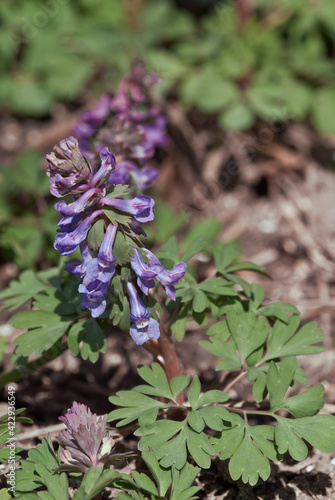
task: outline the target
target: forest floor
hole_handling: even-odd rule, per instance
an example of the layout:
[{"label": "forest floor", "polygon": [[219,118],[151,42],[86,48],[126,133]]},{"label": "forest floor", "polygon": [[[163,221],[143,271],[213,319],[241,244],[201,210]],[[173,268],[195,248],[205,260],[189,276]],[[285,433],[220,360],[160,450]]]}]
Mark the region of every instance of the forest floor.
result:
[{"label": "forest floor", "polygon": [[[322,139],[306,126],[290,122],[276,125],[260,124],[252,134],[225,133],[217,129],[212,118],[193,113],[186,115],[176,103],[170,103],[167,108],[170,124],[171,146],[161,156],[161,172],[157,185],[160,195],[177,211],[188,210],[194,220],[214,215],[222,224],[221,240],[240,239],[245,259],[264,266],[271,279],[247,271],[242,274],[246,280],[259,283],[266,289],[266,302],[292,302],[301,312],[303,322],[314,320],[325,332],[324,344],[328,350],[318,355],[301,357],[299,361],[311,385],[322,383],[325,387],[327,404],[321,412],[335,414],[335,212],[334,207],[335,175],[331,170],[335,164],[335,142],[331,139]],[[150,355],[112,328],[107,334],[107,353],[94,365],[66,353],[16,385],[17,407],[27,407],[26,414],[34,420],[34,425],[22,427],[17,444],[27,451],[47,434],[74,400],[86,404],[99,414],[112,411],[107,398],[120,389],[130,389],[139,382],[135,366],[151,362]],[[210,469],[203,472],[197,480],[202,489],[199,494],[201,499],[252,500],[322,500],[335,498],[335,454],[327,454],[311,449],[307,458],[300,463],[288,458],[273,465],[271,479],[252,487],[230,481],[226,463],[215,458]],[[47,153],[60,138],[69,135],[77,117],[60,106],[51,123],[41,124],[30,121],[23,125],[14,119],[6,121],[0,141],[0,152],[9,163],[14,152],[27,147],[38,147]],[[219,383],[215,357],[199,348],[198,342],[205,338],[205,329],[190,323],[185,339],[176,345],[185,374],[198,374],[204,387]],[[6,334],[10,344],[19,332],[8,329],[8,312],[2,311],[0,319],[0,332]],[[3,286],[17,271],[8,263],[0,267],[0,279]],[[136,442],[131,437],[119,441],[118,446],[133,450]],[[2,369],[9,369],[11,357],[7,354]],[[239,396],[248,397],[247,388],[242,385]],[[135,468],[135,461],[130,461],[124,471]],[[210,265],[205,266],[208,276],[212,270]],[[197,265],[204,266],[201,255]]]}]

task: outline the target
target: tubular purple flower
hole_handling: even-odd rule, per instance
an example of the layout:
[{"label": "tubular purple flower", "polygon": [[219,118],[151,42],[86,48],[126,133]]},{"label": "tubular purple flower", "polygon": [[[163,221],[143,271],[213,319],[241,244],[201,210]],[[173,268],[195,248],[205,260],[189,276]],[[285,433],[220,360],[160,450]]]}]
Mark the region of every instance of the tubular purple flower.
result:
[{"label": "tubular purple flower", "polygon": [[99,169],[93,176],[90,182],[90,187],[97,186],[105,183],[113,170],[114,170],[115,166],[115,156],[109,151],[108,147],[103,147],[100,151],[99,155],[101,160],[101,165]]},{"label": "tubular purple flower", "polygon": [[151,266],[145,263],[140,254],[138,250],[134,248],[134,255],[131,259],[131,266],[134,271],[138,277],[137,279],[137,283],[140,288],[145,295],[148,295],[149,289],[154,287],[155,283],[154,278],[156,278],[159,272],[163,270],[164,268],[159,262]]},{"label": "tubular purple flower", "polygon": [[82,257],[82,261],[78,260],[72,261],[65,264],[65,270],[70,273],[74,274],[78,278],[83,278],[86,273],[86,268],[91,259],[92,259],[87,242],[85,240],[80,243],[79,247],[81,252]]},{"label": "tubular purple flower", "polygon": [[90,310],[93,317],[98,317],[105,311],[106,305],[106,301],[105,297],[111,280],[115,272],[115,268],[114,264],[115,258],[112,253],[117,227],[110,224],[107,228],[104,238],[99,250],[98,256],[89,260],[85,268],[85,274],[82,285],[79,285],[78,291],[84,294],[81,301],[81,307]]},{"label": "tubular purple flower", "polygon": [[100,199],[100,204],[110,206],[115,208],[119,210],[130,214],[134,216],[135,220],[141,223],[147,222],[153,220],[154,216],[153,211],[153,207],[155,203],[153,199],[147,196],[143,195],[139,195],[134,198],[130,200],[125,200],[117,198],[104,197]]},{"label": "tubular purple flower", "polygon": [[154,182],[158,175],[158,170],[151,167],[144,167],[140,169],[136,168],[132,169],[130,174],[133,179],[140,189],[146,189],[151,186],[153,182]]},{"label": "tubular purple flower", "polygon": [[59,202],[54,205],[55,209],[63,216],[70,216],[78,214],[84,210],[90,202],[91,203],[97,201],[98,197],[95,195],[101,194],[101,190],[98,188],[91,188],[85,192],[77,199],[73,202],[67,205],[64,200]]},{"label": "tubular purple flower", "polygon": [[77,249],[79,245],[86,237],[92,223],[96,219],[103,214],[103,210],[96,210],[89,215],[79,223],[79,224],[73,231],[69,232],[64,232],[57,235],[54,244],[54,248],[59,251],[62,256],[68,255],[72,253]]},{"label": "tubular purple flower", "polygon": [[93,318],[99,317],[105,311],[106,307],[106,299],[105,297],[109,286],[109,282],[105,283],[99,280],[94,280],[96,281],[90,282],[86,285],[84,283],[78,286],[78,291],[83,294],[80,305],[82,309],[89,309]]},{"label": "tubular purple flower", "polygon": [[129,296],[131,309],[130,320],[133,323],[130,328],[130,334],[132,338],[137,345],[141,345],[149,339],[158,339],[160,335],[159,326],[158,322],[154,319],[150,317],[150,313],[141,300],[134,285],[129,281],[127,284],[127,291]]},{"label": "tubular purple flower", "polygon": [[137,283],[144,294],[148,295],[149,289],[155,286],[154,278],[161,282],[165,289],[167,295],[170,299],[175,300],[175,290],[174,285],[184,276],[187,264],[183,263],[176,263],[171,271],[165,269],[164,267],[153,253],[146,249],[143,249],[148,258],[148,265],[144,262],[138,250],[134,249],[134,255],[131,260],[131,266],[138,277]]}]

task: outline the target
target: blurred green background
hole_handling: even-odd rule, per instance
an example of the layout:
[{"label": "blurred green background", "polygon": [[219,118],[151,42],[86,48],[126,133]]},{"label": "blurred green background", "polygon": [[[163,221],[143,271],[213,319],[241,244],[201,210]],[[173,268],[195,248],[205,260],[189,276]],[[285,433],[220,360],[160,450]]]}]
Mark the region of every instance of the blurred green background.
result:
[{"label": "blurred green background", "polygon": [[[164,98],[177,100],[186,111],[196,108],[202,113],[211,114],[223,130],[248,131],[260,121],[270,122],[301,121],[312,127],[320,134],[335,134],[335,0],[329,0],[120,0],[2,0],[0,4],[0,106],[3,116],[45,122],[52,120],[52,111],[59,102],[71,109],[80,110],[90,93],[97,97],[104,91],[114,91],[121,76],[126,73],[137,55],[142,56],[150,69],[158,73],[162,79],[158,90]],[[39,182],[41,151],[20,152],[14,163],[14,168],[0,167],[0,210],[1,214],[0,249],[3,260],[14,260],[19,267],[35,267],[41,253],[49,259],[55,254],[51,245],[54,235],[56,214],[47,198],[48,190],[47,180]]]},{"label": "blurred green background", "polygon": [[[308,119],[322,133],[335,133],[335,73],[334,69],[335,2],[331,0],[236,0],[123,0],[2,0],[0,7],[0,49],[1,59],[0,106],[22,115],[45,116],[56,101],[70,101],[78,99],[84,90],[90,88],[96,93],[106,88],[112,90],[122,74],[128,70],[134,57],[139,54],[143,56],[150,68],[159,72],[162,78],[161,92],[166,93],[174,89],[185,107],[197,106],[201,111],[218,113],[219,123],[226,129],[249,129],[257,117],[274,121],[280,112],[299,120]],[[243,2],[252,6],[244,29],[238,30],[238,11]]]}]

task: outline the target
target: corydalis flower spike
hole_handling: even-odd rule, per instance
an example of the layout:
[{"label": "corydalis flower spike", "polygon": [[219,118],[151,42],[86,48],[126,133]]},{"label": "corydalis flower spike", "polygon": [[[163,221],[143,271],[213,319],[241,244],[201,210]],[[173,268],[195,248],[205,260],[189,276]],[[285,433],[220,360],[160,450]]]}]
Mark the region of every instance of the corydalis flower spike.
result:
[{"label": "corydalis flower spike", "polygon": [[97,416],[85,405],[74,402],[72,406],[64,416],[58,418],[66,425],[67,429],[62,431],[57,438],[64,447],[61,453],[61,460],[64,462],[55,470],[64,470],[77,471],[82,473],[86,473],[90,467],[102,467],[109,458],[109,454],[114,444],[114,440],[109,435],[107,429],[107,421],[108,415]]}]

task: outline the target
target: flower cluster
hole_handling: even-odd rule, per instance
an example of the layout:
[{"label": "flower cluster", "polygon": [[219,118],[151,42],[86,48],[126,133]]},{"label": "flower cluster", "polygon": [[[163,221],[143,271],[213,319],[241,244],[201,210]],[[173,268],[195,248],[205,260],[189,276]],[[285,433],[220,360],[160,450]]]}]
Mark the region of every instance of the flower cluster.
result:
[{"label": "flower cluster", "polygon": [[[75,200],[67,204],[63,199],[54,205],[61,217],[58,221],[59,227],[54,246],[64,257],[80,249],[82,259],[68,262],[64,269],[83,280],[78,289],[82,295],[81,308],[90,310],[92,317],[96,318],[105,313],[109,288],[116,272],[121,277],[121,265],[129,268],[123,275],[122,294],[127,294],[130,307],[130,335],[137,344],[142,344],[149,339],[157,339],[160,335],[158,323],[143,302],[157,282],[161,283],[170,299],[175,300],[175,284],[185,274],[186,264],[182,263],[176,264],[171,271],[167,270],[151,252],[144,248],[141,256],[139,248],[143,246],[137,236],[141,234],[146,236],[141,225],[154,219],[154,199],[140,194],[129,200],[129,186],[119,185],[128,181],[131,174],[139,187],[146,187],[156,176],[150,167],[139,165],[153,154],[155,146],[165,142],[164,132],[165,120],[156,106],[149,106],[147,86],[143,85],[144,65],[138,61],[129,77],[123,79],[114,100],[104,95],[98,107],[84,115],[82,123],[77,126],[79,141],[73,137],[62,140],[47,157],[51,193],[58,198],[73,194]],[[100,130],[100,139],[95,146],[98,152],[99,161],[89,148],[91,139],[105,120],[106,126]],[[104,134],[109,146],[99,141]],[[122,253],[122,258],[118,261],[114,255]],[[153,84],[155,76],[147,75]],[[118,247],[120,238],[124,244]],[[116,155],[110,152],[111,145]],[[111,119],[106,118],[111,112]]]},{"label": "flower cluster", "polygon": [[56,469],[85,473],[92,467],[96,468],[101,467],[109,460],[111,451],[114,445],[114,441],[109,435],[107,428],[107,414],[100,416],[93,414],[89,408],[83,404],[73,402],[72,408],[68,409],[66,415],[58,418],[66,425],[67,429],[62,431],[57,438],[64,447],[61,452],[60,457],[63,463]]},{"label": "flower cluster", "polygon": [[115,154],[117,167],[109,176],[108,185],[117,184],[128,184],[132,182],[141,189],[149,187],[156,178],[158,174],[157,170],[147,165],[147,161],[153,156],[156,147],[167,143],[165,132],[166,120],[159,107],[151,102],[149,89],[158,82],[157,75],[147,72],[142,61],[137,59],[130,74],[122,79],[114,99],[105,93],[95,109],[83,113],[81,120],[74,128],[74,133],[78,139],[81,151],[91,162],[94,169],[98,151],[104,146],[108,146]]}]

